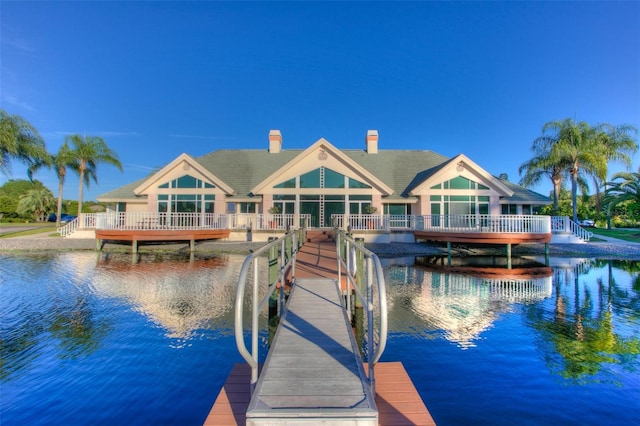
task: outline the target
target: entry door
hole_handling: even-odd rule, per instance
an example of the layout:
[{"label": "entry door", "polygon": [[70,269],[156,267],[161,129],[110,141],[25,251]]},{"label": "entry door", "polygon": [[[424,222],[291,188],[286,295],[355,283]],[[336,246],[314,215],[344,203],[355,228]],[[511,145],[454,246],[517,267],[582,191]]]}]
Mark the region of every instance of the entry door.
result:
[{"label": "entry door", "polygon": [[300,202],[300,214],[306,214],[310,215],[310,221],[309,226],[313,228],[320,226],[320,201],[310,200]]}]

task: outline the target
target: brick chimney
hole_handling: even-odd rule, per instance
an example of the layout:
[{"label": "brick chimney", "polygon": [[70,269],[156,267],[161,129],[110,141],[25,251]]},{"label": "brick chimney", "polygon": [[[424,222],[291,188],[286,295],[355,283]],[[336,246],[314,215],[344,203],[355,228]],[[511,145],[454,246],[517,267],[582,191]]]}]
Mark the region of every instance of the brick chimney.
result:
[{"label": "brick chimney", "polygon": [[378,131],[376,130],[369,130],[367,131],[366,140],[366,149],[367,153],[372,154],[377,154],[378,152],[378,138],[379,140]]},{"label": "brick chimney", "polygon": [[269,133],[269,152],[273,154],[280,153],[280,152],[282,148],[282,136],[280,131],[278,130],[271,130]]}]

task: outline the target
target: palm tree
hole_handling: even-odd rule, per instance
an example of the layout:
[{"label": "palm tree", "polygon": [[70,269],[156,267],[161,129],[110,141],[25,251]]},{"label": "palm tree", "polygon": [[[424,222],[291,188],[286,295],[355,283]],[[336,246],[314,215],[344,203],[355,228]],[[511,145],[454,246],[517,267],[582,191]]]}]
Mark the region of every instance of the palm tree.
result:
[{"label": "palm tree", "polygon": [[[39,163],[43,163],[48,164],[50,157],[46,150],[45,142],[34,127],[20,116],[16,115],[10,115],[4,110],[0,108],[0,170],[6,175],[10,174],[11,166],[11,160],[16,159],[25,162],[30,168]],[[29,174],[29,178],[32,179],[31,168]]]},{"label": "palm tree", "polygon": [[535,154],[535,156],[521,165],[519,168],[519,175],[525,174],[520,180],[519,184],[526,187],[530,187],[539,183],[541,179],[545,177],[549,179],[553,186],[553,200],[554,210],[558,210],[558,199],[562,187],[564,170],[561,164],[554,162],[552,155],[552,149],[555,142],[552,138],[545,136],[541,136],[535,140],[532,149]]},{"label": "palm tree", "polygon": [[55,200],[50,190],[47,188],[41,187],[43,188],[35,188],[29,191],[20,197],[17,209],[17,212],[22,215],[29,214],[33,214],[36,221],[41,222],[49,211],[50,212],[55,207]]},{"label": "palm tree", "polygon": [[56,224],[59,228],[62,212],[63,190],[68,167],[79,173],[79,165],[74,153],[70,148],[66,140],[59,149],[57,154],[53,156],[53,164],[59,181],[56,216]]},{"label": "palm tree", "polygon": [[606,163],[605,150],[601,142],[601,129],[593,128],[583,121],[577,123],[570,119],[559,121],[553,121],[546,123],[543,127],[543,133],[550,134],[555,142],[551,150],[553,162],[566,168],[571,179],[571,188],[573,220],[577,222],[577,190],[583,174],[590,175],[601,175],[606,169]]},{"label": "palm tree", "polygon": [[594,182],[596,185],[596,207],[599,214],[600,210],[600,193],[599,188],[603,186],[606,193],[607,185],[606,181],[608,172],[607,167],[609,162],[614,161],[622,162],[628,168],[632,165],[631,156],[636,153],[638,149],[638,145],[636,141],[637,129],[633,126],[626,124],[615,126],[604,122],[600,127],[602,131],[599,136],[599,140],[604,149],[604,153],[607,163],[605,167],[603,175],[594,176]]},{"label": "palm tree", "polygon": [[78,216],[82,214],[83,190],[83,185],[86,183],[88,187],[91,180],[97,183],[97,167],[98,163],[106,163],[116,166],[122,172],[122,166],[116,153],[106,145],[105,141],[101,137],[93,136],[81,136],[76,134],[69,136],[64,140],[73,146],[72,152],[77,162],[79,177]]},{"label": "palm tree", "polygon": [[627,203],[625,207],[633,214],[640,212],[640,167],[637,172],[621,172],[617,173],[612,176],[613,180],[608,183],[609,187],[606,191],[603,201],[608,207],[609,212],[622,203]]},{"label": "palm tree", "polygon": [[79,169],[77,160],[73,152],[69,147],[68,143],[65,141],[59,149],[57,154],[50,156],[50,160],[46,162],[40,161],[35,163],[29,167],[28,173],[30,178],[32,178],[32,174],[40,168],[45,167],[51,168],[53,166],[59,181],[58,192],[56,215],[56,225],[60,227],[60,218],[62,213],[63,189],[68,167],[77,172]]}]

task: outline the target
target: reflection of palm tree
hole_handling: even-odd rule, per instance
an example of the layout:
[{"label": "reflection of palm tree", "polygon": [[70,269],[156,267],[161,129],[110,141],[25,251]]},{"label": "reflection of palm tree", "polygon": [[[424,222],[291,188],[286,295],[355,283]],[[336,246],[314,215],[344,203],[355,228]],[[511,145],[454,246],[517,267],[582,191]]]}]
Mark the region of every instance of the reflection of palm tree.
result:
[{"label": "reflection of palm tree", "polygon": [[73,358],[91,353],[98,349],[101,340],[108,332],[110,328],[105,320],[96,321],[90,306],[85,296],[77,298],[73,306],[60,307],[56,316],[50,326],[50,331],[52,335],[59,339],[62,346],[65,350],[62,358]]},{"label": "reflection of palm tree", "polygon": [[[629,366],[634,356],[640,355],[640,339],[623,337],[615,333],[612,322],[615,299],[619,294],[615,290],[615,281],[610,278],[607,292],[599,291],[599,309],[594,313],[594,305],[590,292],[585,288],[581,298],[578,279],[578,271],[576,268],[574,284],[574,315],[566,315],[566,303],[560,292],[560,282],[556,281],[556,297],[554,314],[552,319],[545,318],[545,312],[539,305],[534,305],[530,308],[528,316],[532,322],[533,328],[540,332],[544,342],[552,345],[545,349],[545,356],[552,371],[556,370],[562,376],[569,379],[584,379],[599,372],[604,363],[620,364],[623,368]],[[604,286],[600,280],[600,290]]]},{"label": "reflection of palm tree", "polygon": [[31,349],[39,343],[38,338],[42,323],[42,315],[31,313],[22,316],[22,321],[16,326],[12,327],[14,331],[9,337],[0,339],[0,381],[5,381],[14,373],[27,367],[32,361],[38,357],[39,352]]}]

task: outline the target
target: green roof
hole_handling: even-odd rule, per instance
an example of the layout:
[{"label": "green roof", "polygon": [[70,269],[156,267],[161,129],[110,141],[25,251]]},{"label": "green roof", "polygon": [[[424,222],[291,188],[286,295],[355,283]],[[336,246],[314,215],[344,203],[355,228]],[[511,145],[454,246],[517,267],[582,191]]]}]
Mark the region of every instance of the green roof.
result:
[{"label": "green roof", "polygon": [[[384,199],[389,201],[407,199],[410,191],[452,160],[439,154],[426,150],[381,150],[376,154],[370,154],[363,150],[340,150],[346,156],[390,187],[394,192]],[[221,179],[235,191],[234,196],[244,198],[250,195],[251,190],[257,186],[279,169],[305,151],[306,149],[291,149],[272,154],[265,150],[218,150],[194,159],[214,175]],[[512,183],[503,181],[514,192],[514,196],[508,199],[514,203],[539,204],[548,204],[550,199]],[[149,178],[149,176],[101,195],[98,199],[109,200],[141,200],[147,197],[137,197],[132,191]]]},{"label": "green roof", "polygon": [[114,200],[122,201],[135,200],[146,200],[147,196],[136,196],[133,191],[137,187],[151,177],[149,176],[138,180],[103,194],[98,197],[99,200],[111,201]]},{"label": "green roof", "polygon": [[553,201],[550,198],[503,179],[500,181],[515,193],[510,197],[503,199],[505,203],[516,204],[527,204],[540,205],[549,204]]}]

